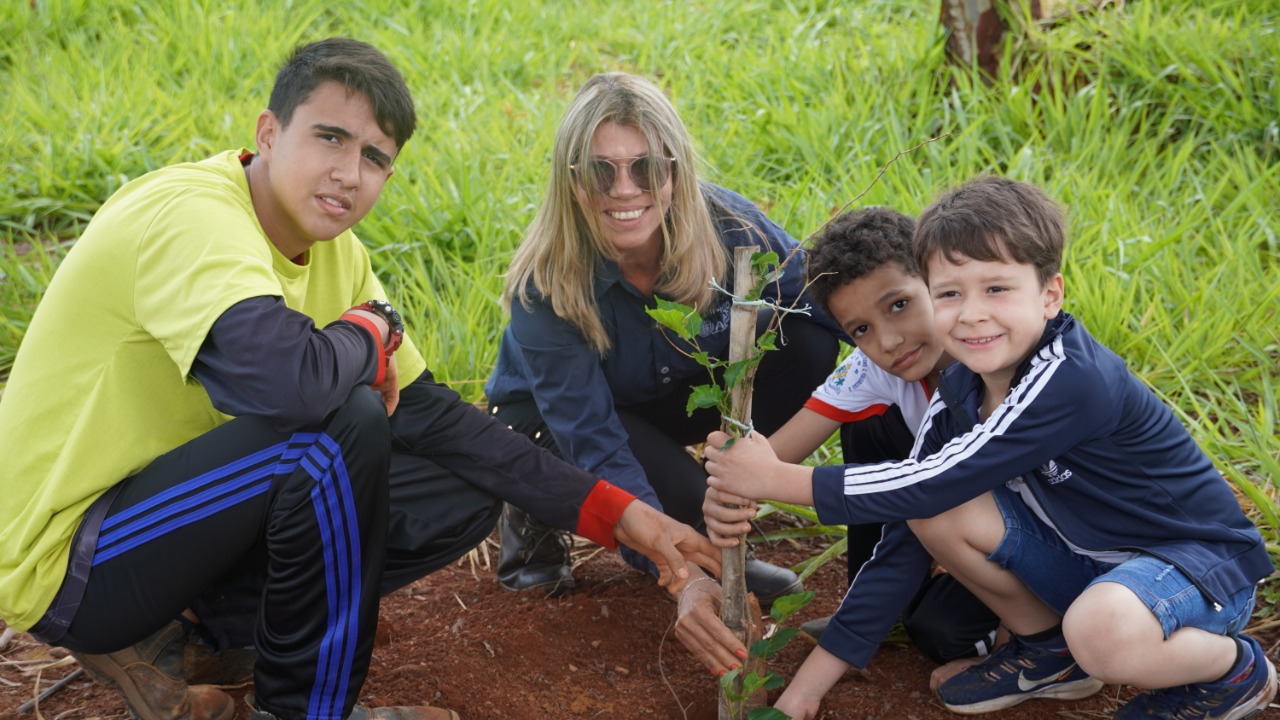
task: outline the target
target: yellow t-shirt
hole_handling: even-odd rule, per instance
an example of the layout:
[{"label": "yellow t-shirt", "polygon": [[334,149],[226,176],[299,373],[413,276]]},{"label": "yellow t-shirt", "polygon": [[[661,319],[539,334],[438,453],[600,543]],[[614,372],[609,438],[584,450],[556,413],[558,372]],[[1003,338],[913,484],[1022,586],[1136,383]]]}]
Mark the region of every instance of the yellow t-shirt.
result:
[{"label": "yellow t-shirt", "polygon": [[[258,223],[238,153],[230,151],[198,163],[181,164],[152,172],[125,185],[102,206],[55,274],[21,344],[0,407],[0,616],[12,627],[25,631],[40,619],[63,581],[74,533],[89,505],[110,487],[147,466],[154,459],[231,419],[214,409],[205,391],[188,373],[213,322],[229,307],[251,297],[276,296],[323,327],[356,303],[387,296],[371,269],[368,253],[351,231],[311,247],[302,266],[289,261],[271,244]],[[426,368],[422,358],[407,336],[397,355],[400,382],[407,385]]]}]

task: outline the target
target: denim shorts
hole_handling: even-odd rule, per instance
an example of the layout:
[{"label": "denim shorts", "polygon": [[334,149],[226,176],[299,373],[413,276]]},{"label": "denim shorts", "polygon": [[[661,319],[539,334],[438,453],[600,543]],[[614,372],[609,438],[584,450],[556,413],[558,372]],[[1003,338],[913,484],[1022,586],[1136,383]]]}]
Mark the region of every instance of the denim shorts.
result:
[{"label": "denim shorts", "polygon": [[1182,627],[1197,627],[1216,634],[1234,636],[1241,632],[1251,616],[1257,588],[1252,587],[1239,591],[1218,608],[1176,567],[1153,555],[1141,554],[1119,565],[1099,561],[1071,550],[1056,532],[1044,524],[1014,491],[1001,485],[992,493],[1005,521],[1005,535],[988,559],[1018,576],[1031,591],[1057,613],[1062,614],[1087,587],[1099,582],[1114,582],[1125,586],[1144,602],[1161,624],[1165,638]]}]

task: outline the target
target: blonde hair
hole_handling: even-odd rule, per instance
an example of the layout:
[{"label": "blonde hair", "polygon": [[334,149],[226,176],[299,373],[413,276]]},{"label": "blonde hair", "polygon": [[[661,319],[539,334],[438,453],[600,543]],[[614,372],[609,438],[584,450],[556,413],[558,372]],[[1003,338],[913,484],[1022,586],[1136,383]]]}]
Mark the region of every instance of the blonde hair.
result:
[{"label": "blonde hair", "polygon": [[637,129],[645,136],[650,153],[672,157],[672,198],[661,227],[663,238],[660,269],[654,291],[705,313],[713,302],[712,278],[723,279],[728,257],[715,229],[695,171],[696,155],[690,138],[672,103],[654,84],[640,77],[621,73],[609,73],[594,76],[579,90],[562,121],[555,140],[550,186],[542,205],[515,254],[507,275],[504,306],[517,297],[526,308],[531,307],[530,285],[549,301],[555,314],[577,328],[602,357],[612,345],[599,315],[593,287],[599,259],[619,260],[616,248],[602,236],[594,216],[581,211],[570,166],[590,157],[595,133],[602,124],[611,123]]}]

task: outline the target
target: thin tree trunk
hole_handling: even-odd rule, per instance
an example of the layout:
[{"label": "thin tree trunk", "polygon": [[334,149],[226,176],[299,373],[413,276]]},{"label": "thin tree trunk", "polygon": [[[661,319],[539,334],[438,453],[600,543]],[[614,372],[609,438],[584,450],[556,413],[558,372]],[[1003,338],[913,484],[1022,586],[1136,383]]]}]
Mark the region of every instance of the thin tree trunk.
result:
[{"label": "thin tree trunk", "polygon": [[[744,645],[750,646],[747,596],[744,572],[746,548],[745,537],[741,537],[738,546],[722,550],[722,577],[723,599],[721,617],[724,623]],[[752,307],[735,304],[731,310],[729,362],[750,359],[757,351],[755,344],[756,310]],[[756,280],[751,258],[757,247],[736,247],[733,260],[734,276],[733,292],[740,296],[755,286]],[[754,373],[751,373],[730,389],[731,416],[741,424],[750,424],[751,404]],[[732,703],[722,689],[719,700],[719,720],[739,720],[745,717],[746,703]],[[724,422],[721,429],[735,438],[742,434],[731,423]],[[736,693],[741,694],[741,673],[735,686]]]}]

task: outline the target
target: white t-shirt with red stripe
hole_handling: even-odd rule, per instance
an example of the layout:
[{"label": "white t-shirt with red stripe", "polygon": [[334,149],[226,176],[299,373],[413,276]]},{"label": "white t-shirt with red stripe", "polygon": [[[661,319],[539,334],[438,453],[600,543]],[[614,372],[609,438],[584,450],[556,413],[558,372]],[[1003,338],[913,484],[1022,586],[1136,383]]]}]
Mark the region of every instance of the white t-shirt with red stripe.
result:
[{"label": "white t-shirt with red stripe", "polygon": [[815,390],[805,407],[827,418],[843,423],[856,421],[883,414],[893,405],[898,405],[904,419],[914,434],[919,430],[929,404],[929,396],[923,381],[907,382],[891,374],[872,362],[861,350],[855,349],[841,362],[824,383]]}]

